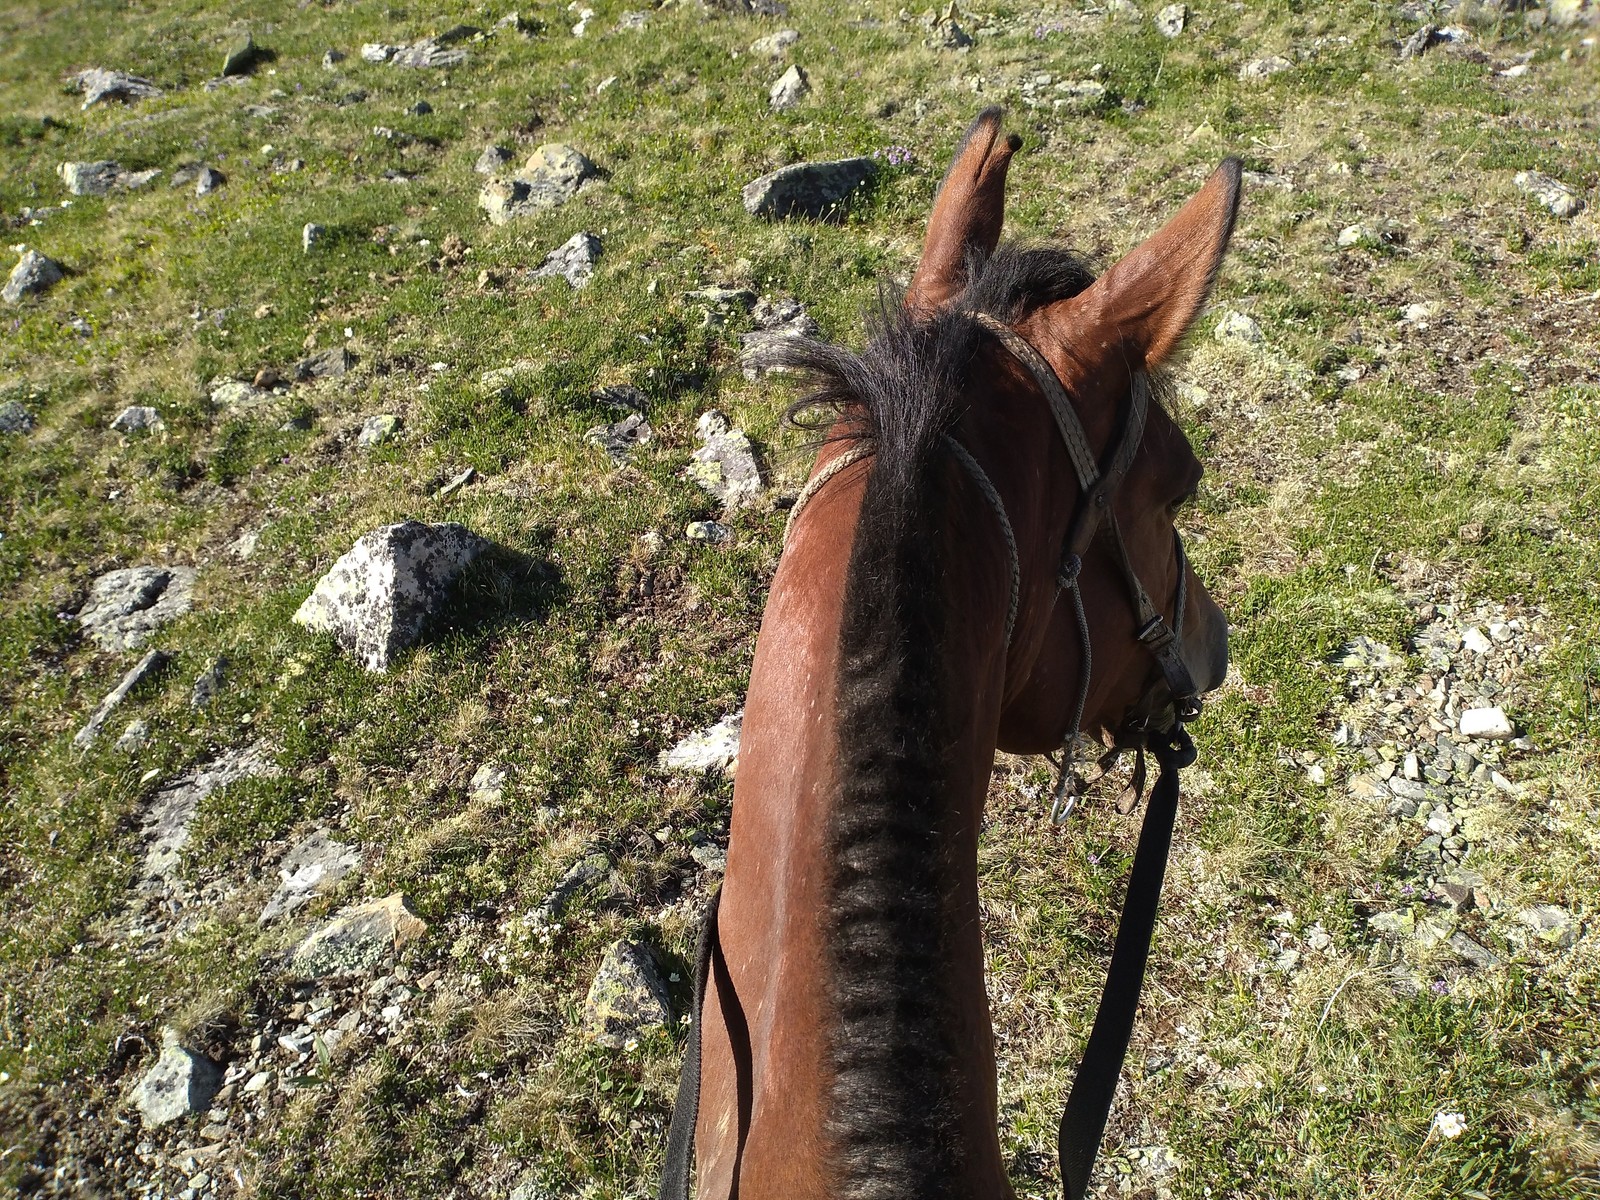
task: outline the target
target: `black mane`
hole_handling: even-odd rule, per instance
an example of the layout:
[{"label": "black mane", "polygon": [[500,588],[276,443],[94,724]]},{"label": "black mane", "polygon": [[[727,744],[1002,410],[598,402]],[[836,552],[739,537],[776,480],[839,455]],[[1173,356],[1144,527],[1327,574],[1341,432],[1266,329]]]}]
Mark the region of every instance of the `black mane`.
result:
[{"label": "black mane", "polygon": [[929,319],[885,302],[872,324],[870,342],[861,354],[800,340],[784,349],[785,364],[809,373],[816,389],[791,409],[791,417],[814,429],[845,415],[851,439],[868,439],[875,449],[848,565],[838,682],[839,794],[827,832],[832,875],[825,929],[830,961],[829,995],[838,1020],[829,1035],[833,1083],[827,1131],[836,1159],[835,1195],[844,1200],[924,1200],[950,1195],[961,1174],[955,1096],[952,1003],[946,985],[948,913],[943,819],[950,805],[948,753],[961,739],[963,716],[934,648],[946,643],[944,507],[949,456],[939,443],[963,412],[975,359],[989,335],[966,312],[979,309],[1009,320],[1022,309],[1077,294],[1093,279],[1079,259],[1060,249],[1001,249],[986,261],[969,264],[972,282],[958,302]]}]

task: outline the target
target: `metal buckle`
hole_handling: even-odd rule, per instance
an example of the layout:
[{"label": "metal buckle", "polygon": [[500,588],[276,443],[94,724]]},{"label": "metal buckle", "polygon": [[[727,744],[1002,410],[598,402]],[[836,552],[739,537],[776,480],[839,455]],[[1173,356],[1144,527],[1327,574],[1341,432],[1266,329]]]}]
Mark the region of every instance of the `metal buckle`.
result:
[{"label": "metal buckle", "polygon": [[1175,635],[1162,616],[1158,614],[1141,626],[1136,635],[1137,639],[1155,652],[1167,647],[1174,640]]}]

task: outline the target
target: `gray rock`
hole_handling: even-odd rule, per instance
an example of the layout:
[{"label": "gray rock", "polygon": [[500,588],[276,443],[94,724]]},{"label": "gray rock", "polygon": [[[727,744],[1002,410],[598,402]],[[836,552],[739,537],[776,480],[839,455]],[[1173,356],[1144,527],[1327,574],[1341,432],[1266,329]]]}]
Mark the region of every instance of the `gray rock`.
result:
[{"label": "gray rock", "polygon": [[1272,55],[1249,61],[1241,67],[1238,77],[1242,82],[1261,82],[1279,73],[1291,70],[1294,64],[1282,56]]},{"label": "gray rock", "polygon": [[480,192],[479,204],[493,224],[504,224],[515,218],[560,207],[576,195],[582,185],[597,174],[596,166],[580,152],[565,143],[550,143],[538,148],[521,169],[509,179],[492,178]]},{"label": "gray rock", "polygon": [[1555,905],[1539,905],[1521,909],[1516,918],[1542,940],[1556,948],[1563,949],[1571,947],[1577,940],[1582,930],[1580,923],[1568,910]]},{"label": "gray rock", "polygon": [[244,779],[278,777],[282,772],[271,758],[264,743],[258,742],[250,746],[226,751],[210,762],[176,778],[159,789],[142,819],[143,834],[147,841],[142,873],[147,884],[174,880],[190,835],[189,826],[200,803],[213,793]]},{"label": "gray rock", "polygon": [[672,1020],[670,995],[653,952],[646,945],[624,939],[615,943],[608,949],[586,997],[583,1018],[584,1031],[595,1043],[620,1050],[641,1033],[666,1028]]},{"label": "gray rock", "polygon": [[136,686],[160,672],[170,660],[171,655],[159,649],[147,652],[136,665],[127,672],[115,688],[103,698],[83,727],[74,735],[73,744],[79,748],[86,748],[97,739],[105,723],[113,712]]},{"label": "gray rock", "polygon": [[209,708],[223,688],[230,661],[226,656],[220,656],[197,677],[191,689],[190,708],[197,710]]},{"label": "gray rock", "polygon": [[923,43],[930,48],[963,51],[973,46],[973,39],[951,15],[936,17],[932,29],[932,35]]},{"label": "gray rock", "polygon": [[227,77],[247,75],[254,69],[261,57],[261,52],[254,42],[251,34],[247,32],[241,40],[229,49],[225,56],[221,72],[222,76]]},{"label": "gray rock", "polygon": [[389,414],[379,414],[367,418],[364,422],[357,438],[357,445],[365,450],[380,445],[394,437],[402,424],[400,416]]},{"label": "gray rock", "polygon": [[313,248],[326,234],[326,227],[318,223],[311,222],[304,225],[302,231],[302,247],[304,252],[309,253]]},{"label": "gray rock", "polygon": [[195,574],[194,568],[182,566],[162,567],[145,566],[111,571],[97,578],[91,586],[89,598],[77,618],[92,641],[103,650],[118,651],[136,648],[149,638],[160,626],[190,610]]},{"label": "gray rock", "polygon": [[195,195],[200,196],[207,195],[219,188],[227,181],[223,173],[211,167],[207,166],[201,168],[195,176]]},{"label": "gray rock", "polygon": [[1548,0],[1546,7],[1549,22],[1559,27],[1572,27],[1584,23],[1592,23],[1600,18],[1600,11],[1592,0]]},{"label": "gray rock", "polygon": [[696,434],[703,444],[693,455],[687,471],[688,477],[731,509],[751,505],[761,496],[763,484],[752,444],[743,432],[732,428],[724,414],[711,409],[697,421]]},{"label": "gray rock", "polygon": [[176,1030],[169,1027],[162,1032],[162,1051],[156,1062],[141,1078],[133,1090],[129,1100],[138,1111],[146,1128],[155,1128],[207,1110],[223,1082],[223,1071],[218,1065],[184,1047]]},{"label": "gray rock", "polygon": [[480,174],[494,175],[510,163],[512,157],[511,153],[507,148],[497,145],[491,145],[483,150],[475,164],[475,171]]},{"label": "gray rock", "polygon": [[113,160],[97,160],[93,161],[65,161],[57,165],[57,172],[71,194],[78,196],[105,196],[119,185],[119,180],[124,173],[120,163]]},{"label": "gray rock", "polygon": [[458,492],[475,479],[477,474],[475,467],[468,466],[443,484],[435,494],[442,498],[451,496]]},{"label": "gray rock", "polygon": [[[433,38],[424,39],[409,46],[397,47],[387,61],[391,65],[404,68],[423,69],[450,67],[466,63],[468,53],[462,48],[452,48],[451,44],[476,31],[466,26],[459,26],[453,30]],[[469,30],[467,34],[457,36],[459,30]]]},{"label": "gray rock", "polygon": [[1172,4],[1161,9],[1155,16],[1153,20],[1155,27],[1161,35],[1170,39],[1180,36],[1184,30],[1188,14],[1186,4]]},{"label": "gray rock", "polygon": [[164,93],[149,80],[123,72],[96,68],[90,68],[72,77],[70,83],[85,96],[82,106],[83,110],[107,100],[131,101],[149,98],[158,98]]},{"label": "gray rock", "polygon": [[1054,90],[1062,94],[1052,102],[1053,111],[1092,112],[1106,102],[1108,91],[1105,85],[1095,80],[1061,81]]},{"label": "gray rock", "polygon": [[34,425],[33,416],[20,401],[8,400],[0,404],[0,434],[16,434],[28,432]]},{"label": "gray rock", "polygon": [[220,409],[229,410],[247,410],[257,407],[263,402],[271,399],[271,392],[257,387],[246,381],[231,379],[213,380],[210,395],[210,401]]},{"label": "gray rock", "polygon": [[585,436],[589,443],[601,446],[613,460],[620,464],[626,462],[635,447],[648,443],[652,436],[652,430],[642,414],[635,412],[612,424],[599,426],[590,429]]},{"label": "gray rock", "polygon": [[63,272],[59,263],[32,249],[25,249],[9,276],[0,294],[7,303],[18,304],[27,296],[41,294],[62,280]]},{"label": "gray rock", "polygon": [[1541,172],[1523,171],[1516,174],[1513,181],[1516,187],[1532,197],[1556,217],[1567,219],[1575,216],[1585,208],[1585,202],[1562,182]]},{"label": "gray rock", "polygon": [[152,431],[162,428],[164,423],[156,409],[150,406],[135,406],[125,407],[110,423],[110,428],[114,431],[126,434],[145,431]]},{"label": "gray rock", "polygon": [[266,924],[301,907],[360,865],[360,852],[353,847],[334,840],[326,829],[320,829],[297,844],[284,858],[278,868],[280,883],[258,917],[258,923]]},{"label": "gray rock", "polygon": [[540,25],[537,21],[524,18],[518,11],[512,11],[499,19],[494,23],[493,30],[497,32],[508,31],[520,34],[524,36],[532,36],[538,33],[540,29]]},{"label": "gray rock", "polygon": [[294,973],[310,978],[361,973],[375,967],[389,954],[425,934],[428,925],[410,911],[402,894],[396,893],[383,899],[346,908],[331,921],[314,932],[295,948],[290,959],[290,968]]},{"label": "gray rock", "polygon": [[377,64],[388,63],[403,47],[377,43],[362,44],[359,53],[361,59],[369,63]]},{"label": "gray rock", "polygon": [[444,607],[452,583],[489,544],[460,525],[409,521],[380,528],[362,537],[322,578],[292,619],[299,625],[332,634],[343,648],[355,655],[369,671],[385,672],[395,656],[413,643],[436,613]]},{"label": "gray rock", "polygon": [[790,47],[798,41],[800,36],[797,30],[784,29],[758,39],[749,45],[749,51],[752,55],[775,59],[783,57]]},{"label": "gray rock", "polygon": [[592,394],[592,399],[599,403],[619,412],[644,414],[648,412],[649,402],[648,397],[639,389],[630,385],[610,385],[596,389]]},{"label": "gray rock", "polygon": [[332,70],[347,57],[344,52],[330,47],[325,53],[321,61],[324,69],[328,70]]},{"label": "gray rock", "polygon": [[592,277],[597,261],[603,249],[599,238],[588,232],[580,232],[547,255],[542,265],[531,273],[534,278],[563,277],[574,290],[583,287]]},{"label": "gray rock", "polygon": [[702,841],[692,845],[690,852],[691,858],[705,870],[714,874],[723,874],[726,867],[726,852],[723,847],[712,842]]},{"label": "gray rock", "polygon": [[342,346],[336,346],[311,354],[295,363],[292,373],[295,382],[307,382],[320,379],[340,378],[350,370],[354,363],[354,358],[348,349]]},{"label": "gray rock", "polygon": [[666,770],[700,773],[709,770],[724,771],[736,763],[743,712],[740,710],[724,718],[715,724],[688,736],[660,755],[659,765]]},{"label": "gray rock", "polygon": [[142,719],[136,719],[130,722],[114,744],[114,749],[121,753],[128,754],[135,753],[145,745],[149,734],[148,723]]},{"label": "gray rock", "polygon": [[822,219],[838,216],[847,197],[875,174],[877,166],[870,157],[794,164],[757,178],[744,186],[742,196],[744,207],[751,215],[771,219],[807,218]]},{"label": "gray rock", "polygon": [[596,848],[588,852],[568,869],[561,879],[530,916],[530,922],[537,927],[551,927],[559,922],[572,902],[583,888],[607,875],[613,865],[603,850]]},{"label": "gray rock", "polygon": [[685,536],[688,540],[716,544],[727,543],[733,539],[733,531],[729,526],[716,521],[699,520],[689,522],[685,528]]},{"label": "gray rock", "polygon": [[1498,955],[1464,933],[1456,932],[1448,938],[1449,947],[1475,969],[1489,969],[1498,965],[1502,961]]},{"label": "gray rock", "polygon": [[469,793],[473,802],[479,804],[496,804],[503,800],[505,788],[510,778],[510,769],[502,764],[490,762],[482,764],[476,769],[469,785]]},{"label": "gray rock", "polygon": [[422,116],[432,114],[434,110],[431,104],[425,100],[418,100],[411,105],[405,110],[408,115],[417,116]]},{"label": "gray rock", "polygon": [[1365,245],[1372,246],[1381,243],[1381,234],[1366,225],[1357,223],[1339,229],[1336,239],[1336,245],[1343,250]]},{"label": "gray rock", "polygon": [[810,90],[809,80],[805,72],[797,65],[791,65],[788,69],[769,89],[769,107],[776,112],[786,111],[798,105]]},{"label": "gray rock", "polygon": [[1435,25],[1425,23],[1402,42],[1399,51],[1399,57],[1404,60],[1422,56],[1432,46],[1442,40]]},{"label": "gray rock", "polygon": [[1222,316],[1215,328],[1215,336],[1220,341],[1249,345],[1260,344],[1264,339],[1261,329],[1255,320],[1247,315],[1236,311],[1230,311]]},{"label": "gray rock", "polygon": [[742,347],[740,361],[742,371],[746,378],[754,381],[771,372],[783,370],[782,359],[785,340],[797,338],[811,338],[819,335],[820,329],[798,301],[788,298],[774,300],[765,297],[756,303],[750,315],[758,328],[741,336]]}]

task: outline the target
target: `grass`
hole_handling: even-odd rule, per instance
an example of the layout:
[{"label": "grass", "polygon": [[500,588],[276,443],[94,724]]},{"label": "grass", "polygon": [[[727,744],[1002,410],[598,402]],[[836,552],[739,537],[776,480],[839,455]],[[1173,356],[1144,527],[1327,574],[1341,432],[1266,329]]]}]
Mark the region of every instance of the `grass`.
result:
[{"label": "grass", "polygon": [[[266,3],[243,8],[196,3],[0,5],[0,207],[11,233],[69,268],[61,286],[2,315],[0,398],[23,401],[37,425],[0,442],[0,1080],[0,1184],[101,1155],[119,1191],[142,1170],[112,1118],[143,1059],[126,1047],[176,1021],[233,1061],[246,1056],[253,1022],[302,999],[272,965],[290,935],[252,920],[283,850],[317,826],[364,847],[366,865],[296,926],[353,899],[403,890],[431,929],[405,959],[444,978],[405,1043],[342,1052],[247,1136],[236,1162],[252,1196],[496,1195],[527,1179],[551,1194],[635,1196],[651,1189],[682,1043],[662,1033],[615,1052],[585,1042],[577,1013],[604,946],[627,934],[686,956],[705,879],[687,853],[694,838],[725,836],[730,785],[661,775],[655,754],[739,705],[785,514],[767,505],[732,516],[733,543],[710,549],[680,535],[717,507],[682,477],[698,413],[719,406],[757,441],[778,493],[798,485],[808,456],[778,419],[793,390],[736,370],[741,312],[715,322],[684,293],[716,281],[803,300],[828,336],[853,343],[881,282],[908,276],[943,163],[979,105],[1004,102],[1026,145],[1012,169],[1011,233],[1065,238],[1105,263],[1154,230],[1226,153],[1292,187],[1251,186],[1216,301],[1258,320],[1266,345],[1248,352],[1196,331],[1184,419],[1210,472],[1187,531],[1194,559],[1235,623],[1235,677],[1208,711],[1139,1035],[1105,1157],[1108,1186],[1183,1196],[1574,1196],[1600,1187],[1600,1020],[1593,935],[1566,952],[1503,943],[1504,965],[1406,995],[1388,968],[1436,969],[1428,951],[1378,939],[1365,918],[1409,878],[1383,830],[1346,802],[1333,734],[1347,699],[1328,653],[1358,633],[1404,648],[1421,598],[1518,603],[1542,614],[1545,649],[1524,667],[1512,707],[1535,747],[1516,764],[1523,798],[1486,813],[1482,858],[1507,907],[1552,902],[1594,921],[1600,664],[1588,633],[1599,619],[1596,261],[1593,47],[1514,15],[1475,30],[1488,64],[1445,48],[1399,63],[1393,46],[1412,26],[1369,2],[1196,7],[1181,38],[1079,5],[962,14],[979,41],[963,55],[924,47],[927,30],[886,4],[798,10],[783,22],[666,6],[635,32],[604,2],[582,41],[555,4],[522,11],[544,31],[468,42],[464,67],[414,72],[362,62],[363,41],[402,42],[504,14],[456,2],[436,11]],[[996,781],[982,863],[1006,1150],[1022,1195],[1054,1193],[1053,1127],[1096,997],[1135,826],[1099,811],[1061,830],[1041,818],[1038,765],[1008,761]],[[452,615],[383,677],[288,623],[318,575],[364,531],[406,517],[464,522],[499,547],[464,579]],[[195,822],[187,877],[227,899],[197,906],[185,935],[147,945],[126,935],[141,811],[160,782],[230,746],[264,737],[285,774],[212,794]],[[132,661],[94,651],[67,618],[106,568],[170,560],[200,567],[196,609],[160,636],[176,663],[126,702],[97,748],[77,753],[70,736]],[[873,152],[893,144],[914,150],[835,224],[758,224],[738,205],[740,184],[789,161]],[[544,141],[570,141],[600,166],[602,178],[559,211],[494,228],[475,209],[477,153],[493,141],[523,158]],[[109,157],[132,169],[208,162],[228,176],[212,196],[166,186],[74,201],[30,225],[20,211],[60,205],[59,161]],[[210,384],[344,344],[356,369],[246,414],[215,410]],[[619,470],[582,435],[609,416],[593,389],[625,382],[649,395],[655,439]],[[82,111],[62,79],[94,64],[150,76],[165,97]],[[765,88],[783,70],[746,47],[786,23],[814,90],[794,112],[768,114]],[[597,843],[613,864],[545,938],[519,920]],[[581,293],[523,272],[580,229],[605,242],[596,277]],[[1522,169],[1549,171],[1592,199],[1575,221],[1555,221],[1511,185]],[[245,23],[276,56],[239,87],[202,88]],[[1320,924],[1331,945],[1290,974],[1260,968],[1280,939]],[[1111,97],[1086,115],[1051,109],[1051,83],[1095,77]],[[225,653],[229,682],[212,709],[189,708],[191,681]],[[122,438],[106,426],[126,404],[157,406],[166,429]],[[398,441],[361,453],[354,432],[377,411],[404,418]],[[474,800],[468,780],[491,760],[514,768],[501,801]],[[1238,66],[1268,52],[1288,55],[1295,70],[1249,86]],[[132,759],[108,744],[136,716],[154,732]],[[1429,1135],[1438,1111],[1467,1115],[1460,1139]],[[1339,250],[1338,230],[1360,221],[1385,236]],[[1396,321],[1417,300],[1441,306],[1426,330]],[[480,479],[449,499],[437,487],[469,465]],[[519,360],[529,367],[502,388],[480,377]],[[1306,783],[1306,755],[1330,765],[1329,787]],[[1492,73],[1531,50],[1530,75]],[[329,232],[303,253],[307,221]]]}]

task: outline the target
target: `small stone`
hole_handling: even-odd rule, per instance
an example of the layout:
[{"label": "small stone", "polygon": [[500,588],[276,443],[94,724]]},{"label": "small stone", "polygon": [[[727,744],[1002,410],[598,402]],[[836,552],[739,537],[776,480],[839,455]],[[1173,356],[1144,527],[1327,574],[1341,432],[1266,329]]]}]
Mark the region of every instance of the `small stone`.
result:
[{"label": "small stone", "polygon": [[366,418],[357,437],[357,445],[364,449],[370,449],[394,438],[401,425],[401,417],[393,414],[379,414]]},{"label": "small stone", "polygon": [[702,415],[697,424],[697,435],[703,444],[693,455],[687,471],[688,477],[731,509],[756,503],[764,488],[752,444],[742,431],[731,428],[725,416],[713,409]]},{"label": "small stone", "polygon": [[690,857],[705,870],[713,874],[723,874],[726,868],[726,852],[724,848],[712,842],[702,842],[691,846]]},{"label": "small stone", "polygon": [[973,44],[973,39],[953,17],[946,15],[936,19],[933,28],[933,35],[923,43],[930,48],[963,51],[969,49]]},{"label": "small stone", "polygon": [[260,58],[260,52],[248,31],[242,40],[234,45],[225,56],[221,72],[223,77],[246,75],[252,71]]},{"label": "small stone", "polygon": [[1459,730],[1462,736],[1490,740],[1502,740],[1511,738],[1515,732],[1503,709],[1497,706],[1471,709],[1462,712],[1459,722]]},{"label": "small stone", "polygon": [[331,48],[324,53],[321,62],[322,67],[326,70],[332,70],[347,57],[343,51]]},{"label": "small stone", "polygon": [[431,104],[425,100],[419,100],[410,105],[406,110],[406,114],[414,116],[422,116],[432,114],[434,110]]},{"label": "small stone", "polygon": [[511,162],[512,158],[511,152],[504,147],[497,145],[492,145],[484,149],[476,161],[474,170],[479,174],[494,175]]},{"label": "small stone", "polygon": [[594,427],[586,433],[585,438],[589,443],[601,446],[614,461],[620,464],[626,462],[635,447],[648,443],[652,436],[651,427],[640,413],[634,412],[613,424]]},{"label": "small stone", "polygon": [[[74,736],[73,745],[79,748],[85,748],[94,742],[111,714],[135,687],[159,673],[170,660],[171,656],[163,650],[151,650],[145,654],[137,664],[126,673],[116,687],[104,697],[86,723]],[[118,748],[123,748],[119,739]]]},{"label": "small stone", "polygon": [[476,468],[468,466],[443,484],[435,495],[441,498],[446,498],[460,491],[476,478]]},{"label": "small stone", "polygon": [[513,11],[498,19],[494,24],[493,28],[494,32],[508,31],[527,36],[531,36],[537,33],[540,27],[536,21],[525,19],[518,11]]},{"label": "small stone", "polygon": [[743,205],[749,214],[768,219],[787,219],[802,217],[820,220],[839,217],[842,206],[851,194],[875,174],[877,166],[869,156],[835,161],[793,164],[753,180],[742,188]]},{"label": "small stone", "polygon": [[1490,969],[1500,964],[1500,957],[1490,950],[1464,933],[1457,932],[1449,937],[1448,944],[1452,950],[1475,969]]},{"label": "small stone", "polygon": [[326,235],[326,227],[317,223],[306,223],[302,230],[302,246],[304,252],[309,253],[313,248]]},{"label": "small stone", "polygon": [[792,29],[784,29],[758,39],[749,45],[749,52],[755,56],[777,59],[783,57],[790,47],[798,41],[800,36],[798,32]]},{"label": "small stone", "polygon": [[300,360],[294,365],[292,373],[295,381],[300,382],[343,377],[350,369],[355,361],[349,350],[342,346],[336,346],[310,355]]},{"label": "small stone", "polygon": [[387,63],[403,48],[379,43],[369,43],[361,46],[359,54],[364,61],[375,64]]},{"label": "small stone", "polygon": [[559,207],[576,195],[582,185],[599,173],[594,164],[573,147],[562,143],[549,143],[536,150],[521,170],[509,179],[491,179],[480,192],[479,204],[493,224],[504,224],[517,217]]},{"label": "small stone", "polygon": [[1380,236],[1367,226],[1358,223],[1347,226],[1340,230],[1336,239],[1337,246],[1342,249],[1347,249],[1359,246],[1377,244],[1380,240]]},{"label": "small stone", "polygon": [[1172,4],[1161,9],[1154,17],[1154,23],[1157,30],[1161,35],[1170,39],[1180,36],[1184,30],[1188,14],[1186,4]]},{"label": "small stone", "polygon": [[271,398],[271,393],[258,388],[251,383],[239,380],[216,380],[210,393],[210,401],[221,410],[248,410]]},{"label": "small stone", "polygon": [[1436,27],[1431,24],[1423,24],[1400,45],[1399,56],[1402,60],[1421,56],[1434,44],[1442,40]]},{"label": "small stone", "polygon": [[477,768],[469,784],[469,791],[472,801],[479,804],[490,804],[499,803],[504,797],[504,792],[510,776],[510,769],[503,764],[495,763],[484,763]]},{"label": "small stone", "polygon": [[683,739],[670,749],[661,754],[659,764],[663,769],[696,773],[712,770],[720,771],[733,769],[736,765],[743,714],[741,709],[718,722]]},{"label": "small stone", "polygon": [[593,1041],[620,1050],[641,1033],[667,1028],[673,1018],[670,995],[653,952],[644,944],[621,939],[608,949],[585,1000],[583,1021],[585,1031]]},{"label": "small stone", "polygon": [[310,935],[293,951],[290,962],[292,970],[301,975],[314,978],[361,973],[379,964],[386,955],[421,937],[427,931],[428,925],[410,911],[402,894],[394,893],[384,899],[345,908],[331,921]]},{"label": "small stone", "polygon": [[25,249],[0,292],[0,297],[7,303],[18,304],[27,296],[42,294],[63,279],[63,271],[59,263],[32,249]]},{"label": "small stone", "polygon": [[190,611],[195,574],[194,568],[181,566],[165,567],[145,566],[111,571],[97,578],[91,586],[88,600],[76,618],[92,641],[104,651],[119,651],[137,648],[163,624]]},{"label": "small stone", "polygon": [[1231,311],[1224,314],[1215,327],[1215,336],[1220,341],[1229,341],[1246,345],[1253,345],[1262,343],[1264,339],[1261,329],[1255,320],[1247,315],[1236,311]]},{"label": "small stone", "polygon": [[78,196],[100,196],[107,195],[118,186],[124,172],[120,164],[112,160],[91,161],[64,161],[57,166],[57,173],[71,194]]},{"label": "small stone", "polygon": [[601,239],[586,231],[578,233],[547,255],[543,263],[531,273],[534,278],[563,277],[573,289],[583,288],[592,277],[599,257],[603,250]]},{"label": "small stone", "polygon": [[71,77],[70,83],[85,96],[82,106],[84,110],[102,102],[113,99],[125,102],[149,98],[158,98],[164,93],[149,80],[123,72],[98,68],[91,68]]},{"label": "small stone", "polygon": [[1569,219],[1577,215],[1586,205],[1567,185],[1552,177],[1539,172],[1524,171],[1516,174],[1513,181],[1518,188],[1532,197],[1557,218]]},{"label": "small stone", "polygon": [[380,528],[362,537],[320,580],[293,618],[296,624],[333,634],[342,647],[354,654],[369,671],[384,672],[398,653],[413,643],[436,612],[443,608],[455,579],[489,544],[458,524],[430,525],[409,521]]},{"label": "small stone", "polygon": [[284,858],[278,869],[280,883],[258,917],[258,924],[266,924],[303,906],[359,866],[361,859],[359,851],[332,838],[328,830],[320,829],[295,845]]},{"label": "small stone", "polygon": [[1393,938],[1408,938],[1415,933],[1415,917],[1409,912],[1392,911],[1378,913],[1368,919],[1368,926],[1374,933]]},{"label": "small stone", "polygon": [[1475,906],[1476,900],[1474,890],[1470,885],[1452,880],[1444,880],[1437,884],[1438,893],[1445,898],[1456,912],[1463,913],[1469,911]]},{"label": "small stone", "polygon": [[222,1083],[222,1071],[216,1064],[184,1047],[176,1030],[169,1027],[162,1031],[162,1052],[155,1064],[141,1077],[129,1100],[138,1109],[145,1128],[155,1128],[207,1109]]},{"label": "small stone", "polygon": [[1465,648],[1477,654],[1489,654],[1493,648],[1493,644],[1479,627],[1474,626],[1468,628],[1462,635],[1462,643]]},{"label": "small stone", "polygon": [[200,197],[209,194],[226,183],[226,177],[219,171],[208,166],[200,169],[195,179],[195,194]]},{"label": "small stone", "polygon": [[1558,949],[1566,949],[1574,944],[1582,931],[1580,923],[1568,910],[1555,905],[1538,905],[1522,909],[1517,915],[1517,919],[1529,928],[1542,940]]},{"label": "small stone", "polygon": [[262,1091],[270,1084],[272,1076],[270,1071],[258,1070],[251,1075],[244,1084],[241,1090],[245,1093],[252,1094]]},{"label": "small stone", "polygon": [[114,744],[114,749],[121,753],[128,754],[135,753],[144,746],[148,738],[149,730],[148,723],[140,718],[130,722]]},{"label": "small stone", "polygon": [[787,111],[798,105],[810,90],[809,80],[805,72],[797,65],[791,65],[788,69],[769,89],[769,108],[775,112]]},{"label": "small stone", "polygon": [[530,916],[530,922],[537,927],[549,927],[559,922],[573,900],[584,887],[604,877],[611,869],[611,861],[603,851],[597,849],[589,852],[571,867]]},{"label": "small stone", "polygon": [[1273,55],[1249,61],[1241,67],[1238,78],[1243,82],[1256,82],[1263,81],[1279,73],[1291,70],[1293,65],[1289,60],[1281,56]]},{"label": "small stone", "polygon": [[21,402],[14,400],[8,400],[0,404],[0,434],[18,434],[28,432],[34,425],[33,417]]},{"label": "small stone", "polygon": [[692,521],[685,526],[685,535],[688,540],[716,544],[724,543],[732,540],[733,532],[731,528],[719,522],[713,521]]}]

